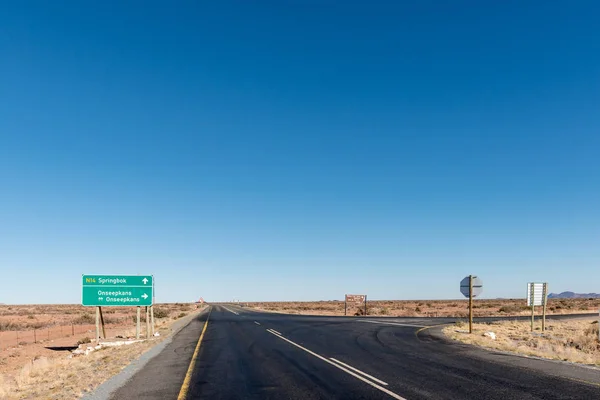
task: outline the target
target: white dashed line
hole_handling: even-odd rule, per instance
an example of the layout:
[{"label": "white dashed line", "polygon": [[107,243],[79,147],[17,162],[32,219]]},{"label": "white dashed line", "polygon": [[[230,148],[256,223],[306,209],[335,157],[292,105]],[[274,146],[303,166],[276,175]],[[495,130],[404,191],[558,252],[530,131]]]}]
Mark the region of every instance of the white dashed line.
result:
[{"label": "white dashed line", "polygon": [[376,378],[360,370],[340,361],[334,358],[329,359],[339,364],[356,372],[366,377],[367,377],[376,382],[386,386],[388,385],[387,383]]},{"label": "white dashed line", "polygon": [[223,306],[224,309],[236,315],[240,315],[238,313],[232,310],[228,309],[228,308]]},{"label": "white dashed line", "polygon": [[259,322],[255,321],[254,322],[255,324],[260,325],[261,325]]},{"label": "white dashed line", "polygon": [[377,384],[344,367],[304,347],[268,329],[267,331],[279,338],[299,348],[308,353],[345,372],[381,391],[398,400],[408,400],[389,390],[384,387]]}]

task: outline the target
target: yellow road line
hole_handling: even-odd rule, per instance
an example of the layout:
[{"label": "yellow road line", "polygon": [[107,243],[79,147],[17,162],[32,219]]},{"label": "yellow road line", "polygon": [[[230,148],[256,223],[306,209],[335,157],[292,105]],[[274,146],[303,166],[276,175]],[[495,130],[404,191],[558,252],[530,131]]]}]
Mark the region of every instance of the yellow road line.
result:
[{"label": "yellow road line", "polygon": [[177,400],[184,400],[187,396],[189,389],[190,384],[193,371],[195,368],[196,361],[203,338],[208,325],[210,314],[212,311],[212,307],[208,315],[194,352],[189,366],[183,383],[178,396]]},{"label": "yellow road line", "polygon": [[595,382],[592,382],[580,379],[575,378],[565,377],[563,375],[563,378],[580,383],[582,383],[598,387],[600,387],[600,384]]},{"label": "yellow road line", "polygon": [[438,324],[436,325],[423,327],[419,329],[415,332],[415,334],[417,337],[419,333],[425,330],[434,328],[444,326],[451,325],[451,323],[448,323],[444,324]]}]

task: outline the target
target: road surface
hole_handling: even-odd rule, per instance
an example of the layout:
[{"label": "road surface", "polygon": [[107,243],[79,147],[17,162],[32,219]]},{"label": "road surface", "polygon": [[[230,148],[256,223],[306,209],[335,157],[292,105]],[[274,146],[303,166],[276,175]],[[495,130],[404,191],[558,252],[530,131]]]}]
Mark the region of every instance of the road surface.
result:
[{"label": "road surface", "polygon": [[486,351],[440,338],[434,325],[452,320],[416,318],[317,317],[256,312],[229,305],[214,305],[200,315],[175,336],[171,344],[111,396],[113,400],[146,399],[406,399],[497,399],[501,400],[554,399],[600,399],[600,370]]}]

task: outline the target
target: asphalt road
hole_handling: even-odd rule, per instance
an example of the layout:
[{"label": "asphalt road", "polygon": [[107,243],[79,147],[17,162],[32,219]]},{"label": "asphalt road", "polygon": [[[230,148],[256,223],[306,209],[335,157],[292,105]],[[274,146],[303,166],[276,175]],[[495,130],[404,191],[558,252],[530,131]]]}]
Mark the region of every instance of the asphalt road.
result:
[{"label": "asphalt road", "polygon": [[[504,399],[600,399],[600,370],[488,351],[446,340],[440,337],[438,328],[424,328],[453,320],[418,318],[401,318],[317,317],[254,312],[236,306],[212,306],[176,335],[171,344],[112,395],[113,399],[220,399]],[[198,347],[199,338],[205,326],[205,333]]]}]

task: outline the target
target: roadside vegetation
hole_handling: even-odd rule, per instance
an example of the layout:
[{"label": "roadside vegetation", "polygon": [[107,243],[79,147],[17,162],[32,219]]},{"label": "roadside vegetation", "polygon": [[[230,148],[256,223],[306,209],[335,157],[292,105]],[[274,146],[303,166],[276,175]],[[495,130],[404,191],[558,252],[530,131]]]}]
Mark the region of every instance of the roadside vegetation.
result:
[{"label": "roadside vegetation", "polygon": [[[60,347],[78,346],[83,349],[97,345],[90,338],[95,334],[91,332],[41,343],[16,346],[0,352],[0,399],[77,399],[120,371],[146,351],[170,335],[174,323],[182,318],[183,313],[190,318],[203,309],[193,304],[158,304],[155,309],[155,320],[158,335],[150,340],[117,347],[104,347],[87,355],[71,356],[71,351],[54,351],[49,348]],[[68,317],[87,319],[88,309],[78,306],[10,306],[18,315],[18,307],[27,307],[28,313],[35,315],[44,311],[52,311],[62,319],[65,315],[63,311],[69,311]],[[126,318],[127,322],[114,329],[115,334],[111,340],[120,340],[135,335],[135,325],[130,318]],[[109,315],[131,311],[119,308],[103,312]],[[4,314],[4,318],[11,317]]]},{"label": "roadside vegetation", "polygon": [[[468,324],[462,321],[452,326],[445,327],[443,331],[448,338],[490,349],[500,350],[528,356],[535,356],[550,359],[600,366],[600,343],[598,339],[598,320],[584,318],[561,321],[547,320],[546,325],[546,330],[542,335],[541,328],[541,322],[536,320],[534,332],[531,332],[530,321],[504,321],[489,323],[474,323],[472,335],[468,333]],[[488,334],[493,331],[493,335]]]},{"label": "roadside vegetation", "polygon": [[[384,316],[413,317],[447,317],[464,318],[468,316],[468,301],[464,300],[428,300],[416,301],[394,300],[384,300],[368,301],[367,308],[367,315]],[[344,301],[317,301],[315,302],[261,302],[239,303],[239,305],[258,310],[294,314],[333,315],[344,315]],[[475,317],[498,316],[509,316],[528,315],[531,309],[526,306],[525,299],[487,299],[474,301]],[[600,306],[600,299],[548,299],[547,314],[567,314],[596,312]],[[347,315],[354,315],[359,316],[364,315],[364,304],[348,304]]]}]

